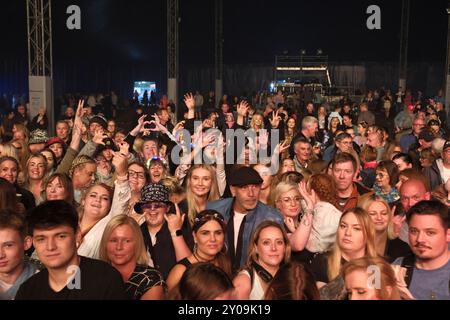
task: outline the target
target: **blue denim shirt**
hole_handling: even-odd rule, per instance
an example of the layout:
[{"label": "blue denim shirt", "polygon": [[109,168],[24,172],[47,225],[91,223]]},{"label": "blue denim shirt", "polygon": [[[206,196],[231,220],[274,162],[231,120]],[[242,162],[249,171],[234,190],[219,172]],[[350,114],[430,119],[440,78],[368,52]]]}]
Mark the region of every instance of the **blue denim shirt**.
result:
[{"label": "blue denim shirt", "polygon": [[[276,209],[258,201],[257,206],[251,211],[247,213],[244,227],[242,249],[242,254],[240,264],[240,268],[246,264],[248,255],[248,246],[251,240],[252,233],[261,222],[269,220],[274,221],[283,226],[283,218],[280,212]],[[216,210],[224,216],[226,224],[230,218],[233,208],[234,198],[229,198],[208,203],[207,205],[207,209]],[[230,246],[230,242],[234,239],[226,239],[227,245]]]}]

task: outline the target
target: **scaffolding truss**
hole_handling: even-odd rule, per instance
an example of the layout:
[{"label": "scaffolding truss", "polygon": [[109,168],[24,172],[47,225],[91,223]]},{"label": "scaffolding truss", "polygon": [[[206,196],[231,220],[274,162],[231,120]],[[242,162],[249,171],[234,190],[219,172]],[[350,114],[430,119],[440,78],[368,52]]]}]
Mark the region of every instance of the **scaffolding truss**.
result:
[{"label": "scaffolding truss", "polygon": [[27,18],[28,42],[29,76],[44,76],[52,78],[53,76],[52,41],[51,10],[51,0],[27,0]]}]

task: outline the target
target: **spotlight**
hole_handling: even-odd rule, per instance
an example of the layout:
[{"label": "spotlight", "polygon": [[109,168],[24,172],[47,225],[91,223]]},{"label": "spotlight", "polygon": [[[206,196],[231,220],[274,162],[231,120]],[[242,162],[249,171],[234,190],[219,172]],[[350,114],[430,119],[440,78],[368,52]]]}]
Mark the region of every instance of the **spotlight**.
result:
[{"label": "spotlight", "polygon": [[317,55],[322,55],[323,53],[322,49],[318,49],[317,51]]},{"label": "spotlight", "polygon": [[306,55],[306,50],[302,49],[300,53],[302,54],[300,55]]}]

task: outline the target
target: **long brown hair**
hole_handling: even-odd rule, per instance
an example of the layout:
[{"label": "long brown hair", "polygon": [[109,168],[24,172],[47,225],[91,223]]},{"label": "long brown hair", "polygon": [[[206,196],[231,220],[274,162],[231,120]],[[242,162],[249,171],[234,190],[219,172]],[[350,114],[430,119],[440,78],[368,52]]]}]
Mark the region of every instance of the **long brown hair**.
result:
[{"label": "long brown hair", "polygon": [[280,264],[281,265],[290,261],[291,252],[291,248],[290,241],[286,232],[283,226],[278,223],[274,221],[267,220],[260,223],[254,231],[252,235],[251,242],[250,240],[248,251],[248,255],[246,267],[248,269],[252,269],[253,262],[258,262],[258,255],[256,251],[256,247],[260,237],[261,232],[265,229],[270,227],[274,227],[278,229],[282,232],[284,242],[286,247],[284,259]]},{"label": "long brown hair", "polygon": [[179,284],[174,291],[173,299],[180,300],[212,300],[229,290],[232,290],[234,287],[232,282],[228,275],[221,269],[210,263],[196,263],[187,268],[180,280]]},{"label": "long brown hair", "polygon": [[312,274],[304,265],[295,261],[293,261],[281,266],[267,289],[265,296],[265,300],[320,300],[320,295]]},{"label": "long brown hair", "polygon": [[65,192],[65,201],[71,204],[74,204],[74,194],[73,185],[71,180],[67,174],[63,173],[54,173],[46,179],[44,183],[44,187],[42,193],[42,198],[47,199],[46,193],[46,189],[49,184],[55,180],[58,179],[61,184],[64,188]]},{"label": "long brown hair", "polygon": [[[225,236],[226,230],[225,219],[220,213],[214,210],[205,210],[199,213],[198,213],[194,220],[193,227],[192,225],[193,234],[197,234],[200,228],[208,222],[211,221],[216,221],[220,226]],[[224,243],[221,251],[215,256],[213,263],[227,273],[230,277],[232,272],[231,267],[231,263],[227,254],[226,253],[227,249],[225,243],[225,237],[224,239]]]},{"label": "long brown hair", "polygon": [[17,212],[24,213],[23,210],[19,204],[19,202],[17,198],[16,191],[15,187],[5,179],[1,178],[0,179],[0,210],[13,210],[11,211]]}]

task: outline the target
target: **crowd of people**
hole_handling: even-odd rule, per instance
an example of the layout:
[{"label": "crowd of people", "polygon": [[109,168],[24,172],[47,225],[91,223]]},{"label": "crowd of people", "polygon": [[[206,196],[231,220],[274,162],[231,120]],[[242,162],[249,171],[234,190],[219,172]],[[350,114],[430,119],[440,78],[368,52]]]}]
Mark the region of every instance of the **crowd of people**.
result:
[{"label": "crowd of people", "polygon": [[[140,105],[137,96],[128,107],[134,122],[130,129],[122,128],[114,110],[97,109],[96,97],[70,101],[54,128],[50,128],[44,107],[32,120],[24,103],[20,103],[4,119],[0,131],[0,300],[35,300],[69,299],[142,300],[278,300],[450,300],[450,237],[448,208],[450,204],[450,139],[442,93],[427,100],[422,94],[413,95],[410,91],[396,93],[383,88],[367,92],[361,102],[343,98],[336,105],[312,101],[305,92],[256,94],[247,99],[223,97],[217,106],[213,92],[204,98],[199,92],[186,94],[180,107],[185,118],[177,119],[175,105],[164,96],[157,104],[153,93],[148,103]],[[110,95],[111,105],[117,106],[117,96]]]}]

